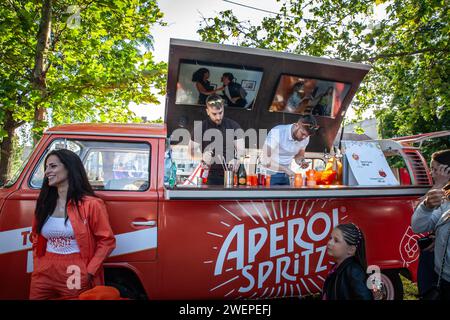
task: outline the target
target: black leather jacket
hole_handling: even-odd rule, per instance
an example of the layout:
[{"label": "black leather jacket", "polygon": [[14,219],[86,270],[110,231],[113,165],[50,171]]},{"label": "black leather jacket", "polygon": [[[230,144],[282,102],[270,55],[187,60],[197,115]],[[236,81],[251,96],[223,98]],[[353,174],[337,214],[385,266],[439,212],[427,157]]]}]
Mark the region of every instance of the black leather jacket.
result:
[{"label": "black leather jacket", "polygon": [[240,92],[241,86],[241,85],[235,82],[230,82],[228,85],[228,90],[231,98],[234,98],[239,97],[239,99],[234,103],[230,100],[226,94],[224,92],[224,97],[228,106],[235,107],[245,107],[247,103],[247,100],[243,97],[242,97]]},{"label": "black leather jacket", "polygon": [[326,300],[373,300],[372,292],[367,288],[366,283],[367,276],[363,269],[357,261],[353,257],[349,257],[338,266],[337,270],[328,276],[324,284],[322,295],[325,295]]}]

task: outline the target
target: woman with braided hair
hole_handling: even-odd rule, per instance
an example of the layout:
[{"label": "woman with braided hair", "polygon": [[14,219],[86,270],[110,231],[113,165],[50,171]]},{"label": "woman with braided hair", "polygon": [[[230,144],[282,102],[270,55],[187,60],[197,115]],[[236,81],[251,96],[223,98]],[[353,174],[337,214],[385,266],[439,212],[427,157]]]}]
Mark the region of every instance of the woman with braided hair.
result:
[{"label": "woman with braided hair", "polygon": [[325,281],[322,296],[323,300],[373,300],[372,292],[368,288],[366,283],[367,279],[366,271],[367,267],[365,248],[365,240],[362,231],[353,223],[337,225],[332,232],[327,245],[327,252],[336,262]]}]

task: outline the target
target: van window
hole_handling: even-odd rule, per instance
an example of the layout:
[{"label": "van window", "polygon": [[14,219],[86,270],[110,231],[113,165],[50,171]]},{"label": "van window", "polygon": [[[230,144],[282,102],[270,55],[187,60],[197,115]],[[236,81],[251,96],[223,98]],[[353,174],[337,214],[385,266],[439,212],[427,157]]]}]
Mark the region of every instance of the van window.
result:
[{"label": "van window", "polygon": [[149,183],[150,145],[146,143],[137,143],[82,140],[55,139],[51,144],[42,157],[38,165],[35,169],[30,182],[31,188],[41,188],[44,176],[44,161],[47,154],[51,151],[57,149],[65,148],[73,151],[79,155],[85,167],[89,181],[94,190],[101,190],[144,191],[148,189]]},{"label": "van window", "polygon": [[[386,159],[392,171],[398,182],[402,185],[411,185],[413,181],[410,174],[404,158],[401,155],[393,153],[389,153],[385,152]],[[429,184],[427,180],[425,184]]]}]

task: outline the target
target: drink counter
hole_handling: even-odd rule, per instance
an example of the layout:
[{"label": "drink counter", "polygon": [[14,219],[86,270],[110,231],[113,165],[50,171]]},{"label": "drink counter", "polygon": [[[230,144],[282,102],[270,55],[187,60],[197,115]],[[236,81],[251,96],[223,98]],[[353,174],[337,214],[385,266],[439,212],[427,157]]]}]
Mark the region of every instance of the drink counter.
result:
[{"label": "drink counter", "polygon": [[242,186],[226,188],[222,186],[213,186],[204,185],[200,186],[179,186],[165,189],[165,199],[169,200],[186,199],[281,199],[342,198],[361,198],[406,196],[417,197],[423,196],[430,188],[430,186],[385,186],[381,187],[363,186],[322,185],[310,187],[293,187],[288,185],[284,186]]}]

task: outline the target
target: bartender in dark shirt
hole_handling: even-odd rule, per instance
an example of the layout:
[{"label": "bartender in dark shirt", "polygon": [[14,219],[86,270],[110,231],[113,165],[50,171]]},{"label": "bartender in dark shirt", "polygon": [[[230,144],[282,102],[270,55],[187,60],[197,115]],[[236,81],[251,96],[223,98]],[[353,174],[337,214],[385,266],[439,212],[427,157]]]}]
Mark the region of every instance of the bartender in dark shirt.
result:
[{"label": "bartender in dark shirt", "polygon": [[[201,123],[201,137],[195,137],[195,127],[191,131],[191,140],[188,147],[189,152],[194,159],[197,157],[195,155],[201,153],[201,156],[203,165],[209,167],[209,174],[207,180],[207,185],[223,185],[224,181],[224,173],[222,163],[224,158],[226,163],[232,162],[235,158],[238,159],[244,155],[245,147],[242,130],[235,131],[241,128],[238,123],[231,119],[224,117],[224,108],[225,102],[223,98],[216,94],[211,94],[206,101],[206,111],[208,118]],[[222,136],[222,150],[214,148],[215,137]],[[197,141],[196,138],[201,138],[201,141]],[[207,137],[213,136],[211,140]],[[227,132],[227,129],[232,131]]]}]

